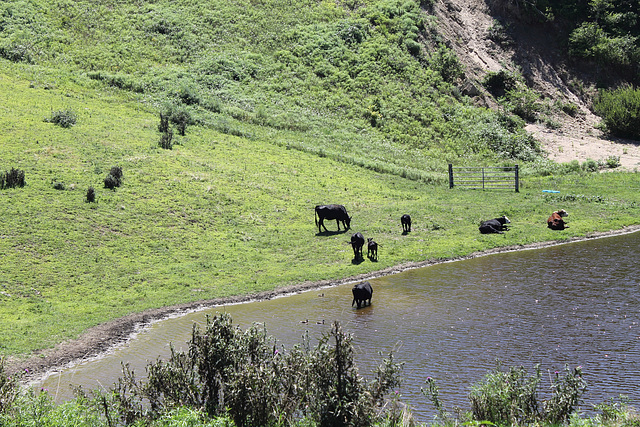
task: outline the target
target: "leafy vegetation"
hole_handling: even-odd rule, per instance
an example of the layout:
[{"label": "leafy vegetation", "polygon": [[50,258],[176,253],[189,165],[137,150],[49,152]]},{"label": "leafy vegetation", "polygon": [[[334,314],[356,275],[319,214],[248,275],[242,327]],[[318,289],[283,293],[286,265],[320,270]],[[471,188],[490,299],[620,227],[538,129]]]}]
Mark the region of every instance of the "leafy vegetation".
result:
[{"label": "leafy vegetation", "polygon": [[[145,379],[138,379],[128,366],[123,366],[123,376],[111,387],[93,390],[77,389],[75,399],[56,406],[47,390],[37,391],[20,385],[17,377],[9,378],[0,359],[0,424],[7,427],[38,426],[215,426],[233,427],[254,426],[375,426],[386,427],[415,425],[411,413],[394,390],[401,383],[401,364],[394,363],[392,354],[382,362],[370,380],[361,377],[353,358],[354,350],[350,335],[344,333],[337,322],[312,349],[308,337],[291,349],[280,347],[261,325],[255,324],[244,331],[234,326],[229,315],[220,314],[208,319],[204,331],[195,326],[186,352],[173,351],[168,360],[149,363]],[[580,367],[549,375],[551,393],[542,401],[540,387],[543,380],[538,365],[531,376],[521,367],[502,368],[498,360],[498,366],[472,387],[469,397],[471,411],[457,409],[455,417],[445,410],[435,381],[429,377],[423,393],[435,406],[439,416],[430,425],[452,426],[465,425],[601,426],[638,425],[638,417],[623,396],[594,406],[597,414],[585,418],[575,409],[586,387]]]},{"label": "leafy vegetation", "polygon": [[640,139],[640,89],[636,89],[629,87],[624,87],[613,90],[602,90],[594,103],[594,107],[599,115],[602,117],[607,129],[612,133],[619,136],[635,139]]}]

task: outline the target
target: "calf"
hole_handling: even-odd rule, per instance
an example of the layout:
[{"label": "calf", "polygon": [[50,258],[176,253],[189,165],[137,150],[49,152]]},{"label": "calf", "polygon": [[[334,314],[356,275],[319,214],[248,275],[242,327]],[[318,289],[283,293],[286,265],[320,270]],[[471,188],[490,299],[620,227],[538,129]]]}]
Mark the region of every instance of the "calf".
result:
[{"label": "calf", "polygon": [[507,231],[510,229],[505,225],[510,223],[510,220],[505,216],[501,216],[503,217],[496,218],[482,222],[479,227],[479,231],[483,234],[492,234],[490,233],[504,234],[503,231]]},{"label": "calf", "polygon": [[566,223],[563,218],[569,215],[563,208],[561,210],[553,212],[551,216],[547,219],[548,228],[555,230],[563,230],[569,227]]},{"label": "calf", "polygon": [[410,215],[406,214],[405,214],[401,216],[401,222],[404,234],[405,233],[407,233],[411,231],[411,219]]},{"label": "calf", "polygon": [[377,260],[378,244],[372,239],[374,238],[367,238],[368,254],[368,258]]}]

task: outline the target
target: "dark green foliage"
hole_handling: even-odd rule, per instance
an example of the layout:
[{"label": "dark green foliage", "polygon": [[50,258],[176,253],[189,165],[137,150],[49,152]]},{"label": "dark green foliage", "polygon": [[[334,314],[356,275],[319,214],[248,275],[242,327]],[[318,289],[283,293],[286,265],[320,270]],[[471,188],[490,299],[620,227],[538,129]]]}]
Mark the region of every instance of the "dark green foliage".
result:
[{"label": "dark green foliage", "polygon": [[10,171],[4,173],[0,172],[0,189],[21,187],[19,188],[25,187],[25,171],[13,168],[12,167]]},{"label": "dark green foliage", "polygon": [[546,422],[554,424],[565,422],[574,411],[581,397],[587,389],[580,367],[570,370],[567,366],[563,377],[557,371],[551,379],[551,396],[546,400],[541,400],[539,388],[542,378],[540,369],[537,364],[534,372],[530,377],[524,367],[511,367],[508,371],[502,370],[500,364],[495,370],[487,374],[482,382],[473,386],[470,395],[471,406],[474,420],[481,421],[487,421],[500,425],[523,425],[536,422]]},{"label": "dark green foliage", "polygon": [[594,103],[594,109],[602,118],[608,130],[613,134],[618,136],[640,140],[640,90],[629,87],[623,87],[613,90],[602,90],[598,96]]},{"label": "dark green foliage", "polygon": [[435,52],[431,54],[429,62],[432,68],[439,72],[445,82],[453,83],[460,78],[464,76],[464,69],[458,58],[452,50],[441,44]]},{"label": "dark green foliage", "polygon": [[57,190],[65,190],[66,188],[64,184],[64,183],[56,181],[53,185],[53,188]]},{"label": "dark green foliage", "polygon": [[95,196],[96,198],[95,190],[91,185],[87,190],[86,195],[86,199],[85,199],[87,203],[91,203],[95,202]]},{"label": "dark green foliage", "polygon": [[5,371],[4,361],[4,357],[0,357],[0,415],[8,413],[12,407],[20,391],[20,384],[18,376],[15,375],[11,376]]},{"label": "dark green foliage", "polygon": [[121,186],[123,178],[122,168],[118,166],[113,166],[104,181],[104,187],[110,189],[114,189]]},{"label": "dark green foliage", "polygon": [[76,124],[77,120],[76,112],[69,110],[59,110],[61,111],[56,111],[52,113],[50,117],[44,120],[47,122],[53,123],[64,128],[69,128]]},{"label": "dark green foliage", "polygon": [[176,352],[172,347],[170,359],[147,365],[147,383],[140,383],[125,366],[124,375],[115,386],[112,405],[105,405],[106,411],[114,407],[121,421],[127,424],[143,418],[151,419],[176,408],[184,406],[205,411],[210,417],[221,414],[228,414],[238,427],[288,424],[298,417],[308,417],[325,426],[369,426],[376,417],[374,409],[399,382],[400,366],[389,359],[380,366],[374,379],[368,382],[359,375],[353,359],[354,353],[351,336],[345,334],[336,322],[314,350],[310,348],[308,340],[290,350],[278,348],[273,338],[268,336],[264,327],[256,324],[245,331],[233,326],[229,315],[224,313],[208,319],[204,331],[195,325],[187,353]]},{"label": "dark green foliage", "polygon": [[482,84],[494,97],[499,97],[504,96],[507,92],[516,89],[517,79],[513,74],[505,70],[499,70],[501,71],[487,73],[483,79]]},{"label": "dark green foliage", "polygon": [[172,129],[169,128],[167,131],[163,132],[160,138],[159,145],[161,148],[166,149],[172,149],[173,145],[173,133]]}]

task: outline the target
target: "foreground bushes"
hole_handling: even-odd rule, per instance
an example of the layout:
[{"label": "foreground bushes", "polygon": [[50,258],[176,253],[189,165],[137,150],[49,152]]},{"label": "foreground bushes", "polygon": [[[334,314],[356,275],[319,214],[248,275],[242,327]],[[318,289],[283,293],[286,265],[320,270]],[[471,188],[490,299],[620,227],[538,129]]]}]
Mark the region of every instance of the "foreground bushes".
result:
[{"label": "foreground bushes", "polygon": [[[312,349],[308,337],[288,351],[277,346],[275,340],[267,335],[263,326],[256,324],[245,331],[233,326],[229,315],[221,314],[210,319],[203,330],[195,326],[186,352],[172,351],[168,361],[158,361],[147,366],[146,380],[138,380],[126,365],[122,377],[110,390],[96,390],[88,393],[78,388],[75,400],[56,406],[45,389],[38,393],[20,386],[19,377],[7,375],[0,358],[0,426],[39,426],[240,426],[331,426],[414,426],[412,417],[396,399],[388,399],[388,394],[400,384],[400,364],[394,363],[393,357],[383,361],[370,381],[361,377],[354,362],[352,336],[343,332],[337,321]],[[542,388],[542,375],[538,365],[531,376],[522,366],[503,369],[499,363],[482,381],[470,388],[471,412],[462,412],[458,409],[455,417],[446,412],[434,380],[429,378],[423,394],[430,399],[439,414],[433,424],[451,426],[470,425],[601,426],[638,426],[640,421],[623,399],[593,406],[601,414],[585,420],[575,411],[586,388],[580,367],[550,374],[549,389]]]},{"label": "foreground bushes", "polygon": [[275,340],[267,336],[265,328],[257,324],[245,331],[233,326],[231,319],[226,313],[207,320],[205,330],[194,327],[188,351],[184,353],[172,352],[168,361],[158,361],[147,366],[148,380],[144,383],[137,380],[133,372],[126,368],[109,399],[121,421],[128,424],[140,419],[155,419],[158,415],[183,407],[187,407],[202,411],[210,417],[229,415],[237,426],[261,426],[292,422],[296,419],[306,418],[326,426],[370,426],[376,416],[375,408],[382,404],[386,394],[399,383],[399,364],[394,364],[391,357],[382,364],[372,381],[366,381],[358,373],[355,363],[351,336],[344,333],[336,321],[330,332],[321,338],[317,346],[312,350],[308,340],[290,350],[278,349]]}]

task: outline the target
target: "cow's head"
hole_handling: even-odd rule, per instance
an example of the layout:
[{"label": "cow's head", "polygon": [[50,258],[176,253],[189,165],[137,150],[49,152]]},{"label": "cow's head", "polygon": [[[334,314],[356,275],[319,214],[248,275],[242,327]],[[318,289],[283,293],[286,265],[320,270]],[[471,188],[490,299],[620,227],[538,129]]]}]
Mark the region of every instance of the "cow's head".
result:
[{"label": "cow's head", "polygon": [[568,216],[568,212],[566,210],[562,209],[558,211],[557,212],[559,216],[560,214],[560,217],[564,217]]},{"label": "cow's head", "polygon": [[350,226],[351,218],[353,217],[347,216],[344,222],[346,226],[349,230]]}]

